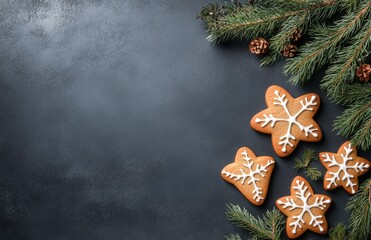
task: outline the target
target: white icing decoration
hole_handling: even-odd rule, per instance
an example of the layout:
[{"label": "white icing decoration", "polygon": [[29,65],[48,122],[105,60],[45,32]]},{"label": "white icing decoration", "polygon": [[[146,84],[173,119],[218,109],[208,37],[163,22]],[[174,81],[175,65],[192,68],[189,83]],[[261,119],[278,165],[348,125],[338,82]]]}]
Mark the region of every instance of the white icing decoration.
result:
[{"label": "white icing decoration", "polygon": [[295,180],[297,185],[292,188],[295,190],[295,195],[303,204],[299,205],[293,201],[295,200],[286,197],[286,202],[279,200],[277,202],[278,204],[283,205],[283,208],[289,208],[289,212],[295,209],[301,209],[300,215],[293,216],[293,219],[296,219],[296,221],[290,223],[289,226],[294,228],[291,233],[296,234],[298,227],[302,229],[302,226],[305,222],[303,218],[304,214],[307,213],[309,214],[311,218],[309,224],[314,227],[318,227],[321,232],[325,231],[322,226],[323,222],[321,219],[323,215],[314,215],[311,210],[313,208],[318,208],[324,210],[327,206],[325,205],[331,203],[330,199],[325,200],[324,197],[316,197],[315,202],[309,205],[308,200],[312,193],[305,194],[308,188],[303,181]]},{"label": "white icing decoration", "polygon": [[307,111],[313,111],[313,108],[310,107],[318,105],[315,101],[317,96],[313,95],[309,101],[306,96],[305,102],[301,100],[300,103],[302,107],[296,114],[292,115],[291,114],[287,107],[288,100],[284,98],[287,96],[284,94],[280,95],[279,91],[275,90],[274,94],[277,96],[274,99],[274,105],[281,105],[287,115],[287,118],[276,118],[270,113],[268,117],[265,113],[264,115],[264,119],[256,118],[255,122],[258,123],[263,122],[260,127],[264,127],[270,123],[271,128],[272,126],[273,128],[276,122],[287,122],[288,124],[287,130],[286,134],[280,137],[279,145],[283,145],[282,152],[287,152],[287,145],[293,146],[292,142],[289,141],[297,139],[291,133],[291,129],[293,124],[297,125],[301,131],[304,131],[306,138],[310,134],[314,137],[318,137],[318,133],[314,133],[319,129],[313,127],[313,125],[305,126],[298,122],[297,118],[302,112]]},{"label": "white icing decoration", "polygon": [[248,182],[246,183],[249,185],[253,184],[254,190],[251,192],[254,194],[253,199],[257,202],[259,202],[264,199],[261,195],[263,194],[262,189],[255,184],[261,180],[254,176],[257,174],[261,176],[261,177],[265,177],[265,173],[267,172],[267,167],[273,164],[275,160],[269,160],[266,165],[262,166],[258,164],[256,166],[255,170],[252,169],[254,163],[248,155],[246,151],[246,150],[241,153],[242,157],[242,159],[247,162],[242,165],[247,168],[248,172],[247,173],[242,169],[240,169],[241,174],[236,174],[228,172],[224,170],[223,169],[222,174],[224,174],[228,177],[235,180],[236,181],[241,181],[242,186],[244,184],[246,179],[249,178]]},{"label": "white icing decoration", "polygon": [[341,163],[337,162],[334,156],[329,157],[329,154],[323,154],[322,157],[324,157],[324,162],[329,162],[329,167],[335,166],[339,167],[337,172],[333,172],[329,170],[328,170],[330,175],[332,175],[332,177],[325,179],[330,183],[325,187],[328,189],[333,185],[337,186],[336,180],[340,180],[340,175],[342,171],[345,175],[341,178],[341,182],[342,181],[346,180],[346,187],[351,187],[352,192],[354,195],[355,191],[354,186],[358,185],[351,180],[355,177],[354,176],[348,173],[348,169],[352,169],[356,170],[356,172],[362,171],[363,172],[367,168],[369,168],[369,165],[367,164],[357,162],[353,165],[347,165],[347,163],[353,160],[353,158],[348,156],[350,155],[353,150],[350,142],[349,145],[344,147],[345,153],[345,155],[341,154],[341,155],[343,162]]}]

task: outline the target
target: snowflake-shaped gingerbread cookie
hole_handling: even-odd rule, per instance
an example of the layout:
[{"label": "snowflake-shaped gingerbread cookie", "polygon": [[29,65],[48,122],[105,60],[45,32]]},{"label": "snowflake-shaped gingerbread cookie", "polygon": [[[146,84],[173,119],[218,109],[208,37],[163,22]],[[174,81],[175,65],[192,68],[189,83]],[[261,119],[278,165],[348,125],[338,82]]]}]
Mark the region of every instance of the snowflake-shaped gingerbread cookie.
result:
[{"label": "snowflake-shaped gingerbread cookie", "polygon": [[320,128],[313,118],[319,107],[320,103],[320,99],[318,95],[313,93],[306,94],[297,98],[293,98],[286,90],[278,86],[274,85],[267,89],[265,97],[268,108],[256,114],[251,120],[250,124],[253,129],[260,132],[272,135],[272,141],[273,147],[278,156],[284,157],[290,155],[294,150],[300,141],[316,142],[322,139],[322,133]]},{"label": "snowflake-shaped gingerbread cookie", "polygon": [[261,156],[257,157],[248,147],[243,147],[238,150],[236,154],[234,163],[229,164],[222,170],[221,175],[223,179],[235,185],[244,196],[253,204],[258,206],[264,203],[268,189],[270,179],[275,163],[272,157],[266,156]]},{"label": "snowflake-shaped gingerbread cookie", "polygon": [[300,236],[308,229],[316,233],[325,234],[328,229],[327,221],[324,215],[331,203],[331,198],[322,194],[314,194],[312,187],[310,185],[303,177],[297,176],[292,180],[290,191],[292,195],[288,196],[282,197],[276,201],[276,205],[280,211],[288,217],[286,223],[286,230],[288,237],[292,239]]},{"label": "snowflake-shaped gingerbread cookie", "polygon": [[365,173],[370,169],[371,163],[367,160],[361,157],[357,156],[357,151],[350,141],[347,141],[340,147],[337,153],[327,152],[321,152],[319,156],[322,163],[325,167],[327,171],[324,177],[324,188],[327,190],[331,190],[341,186],[345,189],[348,193],[353,194],[358,190],[358,176],[359,176]]}]

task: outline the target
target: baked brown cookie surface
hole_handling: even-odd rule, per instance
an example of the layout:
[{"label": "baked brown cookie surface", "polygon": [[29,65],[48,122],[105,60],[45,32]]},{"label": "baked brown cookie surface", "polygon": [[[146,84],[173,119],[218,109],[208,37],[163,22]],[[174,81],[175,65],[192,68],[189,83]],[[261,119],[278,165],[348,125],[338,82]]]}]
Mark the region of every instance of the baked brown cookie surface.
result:
[{"label": "baked brown cookie surface", "polygon": [[272,144],[274,149],[278,156],[283,157],[290,155],[294,150],[300,141],[316,142],[322,140],[322,133],[320,128],[313,118],[320,105],[320,99],[317,94],[311,93],[303,95],[297,98],[293,98],[286,90],[279,86],[273,85],[267,89],[265,96],[266,103],[268,108],[258,113],[251,119],[250,124],[253,129],[259,132],[272,135]]},{"label": "baked brown cookie surface", "polygon": [[323,185],[326,190],[331,190],[337,188],[341,186],[350,194],[354,194],[358,189],[359,185],[358,180],[358,176],[365,174],[370,168],[371,164],[369,161],[361,157],[357,156],[357,151],[356,147],[352,145],[351,141],[347,141],[339,148],[337,153],[327,152],[321,152],[319,155],[321,161],[327,170],[324,179]]},{"label": "baked brown cookie surface", "polygon": [[290,196],[281,197],[276,201],[276,205],[283,214],[287,216],[286,227],[287,236],[292,239],[300,236],[307,230],[309,230],[319,234],[326,234],[328,230],[328,226],[327,221],[324,215],[330,206],[332,199],[326,195],[320,194],[314,194],[312,187],[310,185],[303,177],[297,176],[292,180],[290,191]]},{"label": "baked brown cookie surface", "polygon": [[253,204],[258,206],[264,203],[267,193],[271,175],[275,164],[274,158],[267,156],[261,156],[257,157],[250,149],[246,147],[242,147],[237,151],[234,162],[224,167],[221,173],[222,178],[236,186],[243,195]]}]

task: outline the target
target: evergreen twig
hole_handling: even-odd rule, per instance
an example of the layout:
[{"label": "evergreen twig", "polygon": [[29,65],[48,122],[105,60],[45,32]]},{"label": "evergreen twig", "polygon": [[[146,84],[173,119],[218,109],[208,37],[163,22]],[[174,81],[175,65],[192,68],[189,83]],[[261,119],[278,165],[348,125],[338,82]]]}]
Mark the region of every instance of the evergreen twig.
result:
[{"label": "evergreen twig", "polygon": [[351,84],[344,85],[344,87],[343,94],[334,96],[333,99],[335,103],[345,105],[351,105],[355,103],[359,103],[361,101],[365,100],[370,103],[371,99],[371,84],[355,83]]},{"label": "evergreen twig", "polygon": [[341,223],[337,223],[334,228],[331,228],[329,232],[329,240],[343,240],[347,239],[347,228],[345,224]]},{"label": "evergreen twig", "polygon": [[304,29],[308,14],[306,13],[302,15],[297,15],[290,17],[284,22],[280,32],[279,32],[274,36],[270,39],[270,50],[267,55],[262,60],[261,65],[264,66],[269,65],[273,63],[278,60],[281,56],[281,54],[285,46],[290,43],[290,38],[293,32],[297,29]]},{"label": "evergreen twig", "polygon": [[300,54],[296,57],[288,60],[288,61],[284,68],[284,73],[290,76],[289,82],[295,84],[302,84],[307,82],[316,71],[331,61],[341,48],[342,45],[352,38],[353,35],[360,30],[362,26],[366,23],[370,16],[371,10],[371,2],[368,0],[363,0],[359,5],[359,7],[354,11],[345,16],[340,20],[338,20],[334,26],[319,25],[312,29],[310,34],[314,39],[300,48]]},{"label": "evergreen twig", "polygon": [[363,240],[370,239],[371,235],[371,178],[364,182],[361,186],[359,190],[348,202],[346,207],[346,211],[351,212],[348,229],[349,233],[348,239],[353,240]]},{"label": "evergreen twig", "polygon": [[321,179],[322,175],[322,174],[319,170],[318,168],[313,167],[309,167],[304,171],[306,172],[304,172],[307,177],[314,181],[316,181],[320,179]]},{"label": "evergreen twig", "polygon": [[[339,99],[339,95],[343,95],[347,83],[352,83],[355,75],[357,67],[364,62],[368,48],[369,50],[371,46],[370,36],[371,34],[371,17],[369,13],[369,21],[365,22],[362,29],[356,33],[350,41],[351,44],[344,48],[336,54],[336,58],[326,72],[326,74],[321,82],[321,88],[325,89],[332,100]],[[370,2],[368,6],[371,6]],[[371,13],[371,7],[369,12]]]},{"label": "evergreen twig", "polygon": [[[260,239],[279,240],[283,229],[284,221],[283,215],[276,209],[274,209],[271,211],[268,210],[263,216],[263,218],[258,217],[256,218],[244,208],[237,205],[229,204],[227,207],[226,215],[229,220],[239,227],[246,229],[254,239]],[[231,236],[236,237],[236,234]]]},{"label": "evergreen twig", "polygon": [[302,154],[302,155],[301,159],[297,158],[295,160],[294,165],[294,169],[303,169],[307,168],[312,160],[316,158],[316,155],[314,150],[312,149],[306,149]]},{"label": "evergreen twig", "polygon": [[311,149],[306,149],[303,153],[301,159],[297,158],[295,159],[294,164],[294,169],[305,169],[305,175],[312,180],[317,180],[321,178],[322,177],[322,173],[317,169],[319,168],[311,167],[310,166],[311,161],[317,159],[315,151]]},{"label": "evergreen twig", "polygon": [[226,240],[242,240],[240,236],[237,234],[233,235],[235,234],[231,234],[225,237]]},{"label": "evergreen twig", "polygon": [[352,142],[361,149],[366,150],[371,146],[371,97],[365,98],[352,105],[344,111],[342,115],[338,116],[334,122],[334,129],[338,130],[339,134],[343,135],[347,137],[352,135]]},{"label": "evergreen twig", "polygon": [[237,11],[232,11],[237,7],[231,8],[230,14],[217,14],[219,17],[207,18],[207,12],[202,11],[200,15],[208,19],[206,27],[209,33],[208,40],[215,43],[222,42],[234,39],[244,39],[254,37],[261,35],[267,35],[271,34],[276,30],[281,28],[287,20],[295,16],[305,16],[305,19],[304,23],[310,26],[314,23],[319,22],[333,15],[336,11],[339,4],[334,0],[328,0],[320,1],[316,0],[312,1],[300,1],[267,0],[263,1],[257,1],[253,6],[245,5]]}]

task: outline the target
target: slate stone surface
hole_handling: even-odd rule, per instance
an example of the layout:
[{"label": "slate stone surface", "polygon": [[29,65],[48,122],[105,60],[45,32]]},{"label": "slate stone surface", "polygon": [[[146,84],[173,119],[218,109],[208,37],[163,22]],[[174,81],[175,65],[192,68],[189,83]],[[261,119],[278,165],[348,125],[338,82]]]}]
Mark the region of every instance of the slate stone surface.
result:
[{"label": "slate stone surface", "polygon": [[[155,1],[133,0],[116,1],[38,0],[2,0],[0,4],[0,239],[111,239],[223,239],[224,235],[236,232],[247,238],[245,232],[236,228],[224,218],[226,203],[240,204],[256,215],[272,208],[276,199],[289,193],[289,185],[294,176],[303,174],[292,169],[293,159],[309,146],[318,151],[336,151],[345,140],[331,131],[332,120],[344,110],[329,102],[318,87],[321,74],[317,74],[310,85],[302,88],[289,85],[282,73],[283,61],[267,68],[259,68],[259,59],[247,53],[247,43],[232,43],[214,46],[207,42],[202,22],[195,19],[200,8],[210,0],[163,0]],[[265,107],[264,97],[265,89],[273,84],[281,85],[296,96],[312,91],[322,95],[322,105],[315,118],[323,129],[324,137],[320,143],[302,143],[291,157],[281,159],[273,152],[270,137],[253,131],[249,125],[250,118]],[[233,159],[236,151],[240,146],[249,146],[258,155],[272,155],[277,161],[266,203],[260,207],[253,206],[234,187],[221,179],[218,172]],[[348,216],[343,209],[349,196],[342,188],[331,192],[324,191],[321,182],[310,181],[316,192],[329,194],[335,202],[326,215],[331,227],[338,221],[347,222]],[[307,233],[302,239],[322,239],[318,235]],[[360,152],[362,156],[371,159],[371,153]],[[313,164],[325,172],[319,162]]]}]

